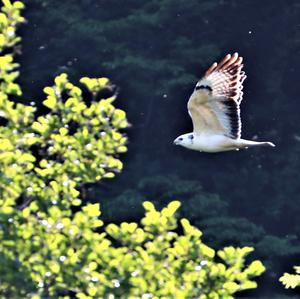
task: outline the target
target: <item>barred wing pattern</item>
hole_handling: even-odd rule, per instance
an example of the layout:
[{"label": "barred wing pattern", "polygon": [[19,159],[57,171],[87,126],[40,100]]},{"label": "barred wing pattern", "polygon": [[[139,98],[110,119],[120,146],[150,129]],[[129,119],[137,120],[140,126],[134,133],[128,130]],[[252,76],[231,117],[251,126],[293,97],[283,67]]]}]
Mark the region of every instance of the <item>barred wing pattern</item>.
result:
[{"label": "barred wing pattern", "polygon": [[245,73],[242,70],[243,66],[242,62],[243,58],[238,55],[238,53],[234,53],[233,55],[227,54],[220,63],[215,63],[206,71],[205,75],[197,84],[195,90],[191,96],[187,106],[192,119],[195,133],[223,134],[231,138],[238,139],[241,135],[240,104],[242,100],[243,92],[242,93],[243,83],[246,77]]}]

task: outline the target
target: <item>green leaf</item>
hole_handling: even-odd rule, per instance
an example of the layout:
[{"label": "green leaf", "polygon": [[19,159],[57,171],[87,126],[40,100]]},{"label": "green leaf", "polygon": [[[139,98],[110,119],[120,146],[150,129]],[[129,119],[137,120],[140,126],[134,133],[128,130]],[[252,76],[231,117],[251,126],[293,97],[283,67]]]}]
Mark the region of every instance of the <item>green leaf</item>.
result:
[{"label": "green leaf", "polygon": [[237,283],[233,282],[225,282],[223,286],[226,290],[228,290],[230,294],[232,294],[238,291],[239,289],[239,285]]},{"label": "green leaf", "polygon": [[57,100],[55,96],[48,96],[46,100],[44,101],[43,102],[44,106],[48,107],[48,108],[52,109],[56,108],[57,102]]},{"label": "green leaf", "polygon": [[12,207],[6,206],[8,207],[3,207],[1,208],[1,212],[4,214],[11,214],[15,211],[14,210]]},{"label": "green leaf", "polygon": [[261,273],[265,272],[265,268],[261,262],[257,260],[256,260],[252,262],[249,266],[247,271],[252,275],[258,275],[256,276],[263,274]]},{"label": "green leaf", "polygon": [[101,214],[100,211],[100,204],[96,203],[98,204],[89,204],[84,207],[83,208],[84,213],[86,214],[90,217],[97,217]]},{"label": "green leaf", "polygon": [[40,133],[44,133],[48,128],[45,124],[41,124],[40,122],[35,122],[32,124],[32,128],[35,132],[36,131]]},{"label": "green leaf", "polygon": [[81,200],[79,199],[76,199],[72,200],[72,205],[76,206],[80,206],[81,204]]},{"label": "green leaf", "polygon": [[14,8],[19,10],[20,9],[26,8],[25,7],[25,5],[20,1],[15,1],[13,4],[13,6]]},{"label": "green leaf", "polygon": [[91,296],[95,296],[97,292],[97,288],[93,286],[90,286],[87,290],[88,294]]},{"label": "green leaf", "polygon": [[55,274],[60,272],[60,267],[58,263],[56,262],[51,262],[49,266],[50,271],[54,273],[55,273]]},{"label": "green leaf", "polygon": [[60,135],[65,136],[68,134],[68,129],[64,128],[60,128],[59,131]]},{"label": "green leaf", "polygon": [[33,155],[26,153],[25,153],[21,155],[19,162],[35,162],[36,160],[36,159]]},{"label": "green leaf", "polygon": [[146,211],[154,211],[155,209],[154,205],[150,202],[148,201],[147,201],[143,203],[143,206]]},{"label": "green leaf", "polygon": [[51,87],[46,87],[43,89],[44,93],[45,93],[50,96],[55,97],[55,90]]},{"label": "green leaf", "polygon": [[201,249],[201,253],[205,256],[207,256],[209,258],[213,258],[215,255],[215,251],[211,248],[203,244],[201,244],[200,249]]},{"label": "green leaf", "polygon": [[102,77],[103,78],[99,78],[98,81],[99,85],[102,86],[106,86],[108,84],[109,80],[108,78]]},{"label": "green leaf", "polygon": [[61,74],[55,78],[55,83],[58,87],[62,89],[66,85],[68,81],[68,77],[67,74],[63,73]]}]

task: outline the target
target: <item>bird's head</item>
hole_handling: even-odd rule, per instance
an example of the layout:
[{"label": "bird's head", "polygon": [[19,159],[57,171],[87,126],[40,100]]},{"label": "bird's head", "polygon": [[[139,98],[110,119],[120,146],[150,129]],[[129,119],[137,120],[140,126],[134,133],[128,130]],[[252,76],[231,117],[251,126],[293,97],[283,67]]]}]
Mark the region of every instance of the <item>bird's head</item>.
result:
[{"label": "bird's head", "polygon": [[191,148],[193,146],[194,140],[194,134],[192,133],[188,133],[186,134],[180,135],[180,136],[176,138],[173,142],[174,145],[179,145],[187,148]]}]

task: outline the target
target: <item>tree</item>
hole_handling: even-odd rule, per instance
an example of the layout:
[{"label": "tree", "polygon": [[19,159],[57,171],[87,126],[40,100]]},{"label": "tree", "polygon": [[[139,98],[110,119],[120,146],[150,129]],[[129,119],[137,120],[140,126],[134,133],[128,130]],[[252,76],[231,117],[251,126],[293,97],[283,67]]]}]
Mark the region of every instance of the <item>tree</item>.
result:
[{"label": "tree", "polygon": [[22,93],[20,86],[15,81],[19,75],[14,60],[16,45],[20,39],[16,34],[16,29],[24,20],[20,13],[24,5],[19,1],[4,0],[0,17],[0,39],[1,43],[0,70],[1,87],[0,94],[0,113],[1,117],[0,136],[0,167],[2,171],[0,175],[0,271],[1,277],[0,294],[4,297],[43,298],[94,298],[114,296],[127,298],[131,296],[154,298],[182,297],[217,298],[231,298],[235,292],[257,287],[251,278],[261,275],[265,269],[261,262],[256,260],[247,265],[244,258],[254,249],[250,247],[239,248],[227,247],[216,252],[201,241],[201,232],[190,224],[187,219],[181,219],[179,229],[175,216],[180,203],[174,200],[159,213],[150,202],[143,202],[146,213],[139,227],[138,223],[104,224],[100,218],[100,204],[82,203],[86,184],[106,178],[111,178],[123,168],[118,155],[126,151],[126,138],[121,131],[128,126],[125,112],[112,106],[116,96],[103,97],[103,91],[112,91],[113,87],[107,78],[82,78],[80,87],[72,84],[64,73],[56,77],[53,86],[45,87],[46,98],[43,102],[44,110],[15,102]]},{"label": "tree", "polygon": [[[297,1],[291,1],[288,6],[284,0],[274,2],[244,1],[195,0],[189,1],[175,0],[150,1],[124,0],[124,6],[119,6],[117,1],[85,0],[64,2],[57,0],[28,0],[30,8],[27,13],[32,20],[27,28],[28,41],[24,51],[27,64],[23,80],[36,94],[36,84],[42,86],[49,75],[66,68],[75,78],[86,72],[101,69],[104,73],[114,77],[120,86],[127,86],[120,93],[130,100],[122,103],[134,125],[130,131],[134,137],[129,146],[134,153],[130,161],[131,174],[124,179],[123,186],[134,186],[141,177],[155,174],[180,173],[182,178],[195,178],[206,188],[226,199],[231,209],[243,211],[242,217],[253,219],[270,233],[280,235],[298,235],[297,218],[300,206],[296,204],[299,191],[298,177],[299,155],[297,100],[297,64],[300,56],[292,54],[299,50]],[[212,158],[196,153],[187,153],[174,148],[171,143],[173,137],[192,129],[190,120],[186,110],[186,101],[199,77],[212,61],[220,59],[228,51],[238,51],[245,57],[245,68],[248,78],[245,83],[245,92],[242,110],[243,132],[248,137],[260,134],[280,145],[275,151],[258,151],[231,153]],[[270,174],[280,167],[282,176]],[[265,110],[257,107],[272,107],[267,115]],[[282,36],[286,36],[287,41],[282,48]],[[280,222],[281,217],[288,217],[289,222]],[[32,67],[40,72],[28,72]],[[30,60],[34,52],[35,61]],[[170,159],[163,159],[171,153]],[[72,54],[67,50],[72,46]],[[90,57],[99,57],[96,61]],[[219,163],[223,165],[220,172]],[[257,10],[263,4],[263,9]],[[257,213],[258,206],[262,207]]]},{"label": "tree", "polygon": [[295,288],[300,286],[300,268],[299,266],[295,266],[294,268],[296,272],[296,274],[283,273],[285,274],[279,279],[285,287],[286,288]]}]

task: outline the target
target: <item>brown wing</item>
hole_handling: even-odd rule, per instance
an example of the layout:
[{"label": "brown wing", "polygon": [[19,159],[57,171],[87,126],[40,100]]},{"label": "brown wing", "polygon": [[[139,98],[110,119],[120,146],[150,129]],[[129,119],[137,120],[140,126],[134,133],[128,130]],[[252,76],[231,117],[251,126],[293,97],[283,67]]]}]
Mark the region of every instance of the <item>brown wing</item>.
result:
[{"label": "brown wing", "polygon": [[192,119],[195,133],[223,134],[233,138],[240,138],[241,132],[240,110],[239,107],[243,94],[242,90],[243,86],[242,84],[246,77],[244,72],[242,70],[243,66],[242,62],[243,58],[238,55],[238,53],[234,53],[233,55],[227,54],[220,63],[215,63],[206,71],[205,75],[196,85],[196,87],[188,102],[188,109]]}]

